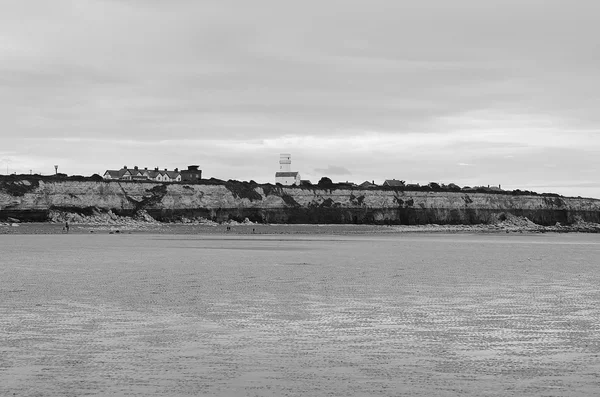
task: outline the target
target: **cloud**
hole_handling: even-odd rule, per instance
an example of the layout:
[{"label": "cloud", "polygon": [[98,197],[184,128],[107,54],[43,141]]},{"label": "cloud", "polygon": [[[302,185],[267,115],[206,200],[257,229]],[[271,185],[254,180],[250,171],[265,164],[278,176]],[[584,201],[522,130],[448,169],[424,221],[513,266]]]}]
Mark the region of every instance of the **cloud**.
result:
[{"label": "cloud", "polygon": [[[450,180],[486,185],[500,179],[518,185],[537,180],[544,186],[558,185],[565,175],[584,182],[587,169],[597,169],[600,150],[600,74],[600,58],[595,51],[600,3],[594,0],[579,0],[576,6],[560,0],[470,0],[409,2],[393,0],[346,0],[287,2],[260,0],[253,2],[176,0],[168,2],[153,0],[27,1],[7,0],[0,15],[0,121],[4,148],[11,148],[12,167],[26,173],[30,168],[51,169],[56,161],[68,173],[90,174],[127,163],[183,167],[182,163],[202,163],[207,175],[223,178],[272,181],[280,151],[293,153],[294,167],[312,179],[311,173],[344,171],[324,164],[353,164],[352,177],[364,180],[398,178],[417,181]],[[557,165],[558,173],[537,166],[551,162]]]},{"label": "cloud", "polygon": [[340,166],[330,165],[329,164],[327,168],[316,168],[314,172],[319,173],[325,175],[351,175],[352,173],[347,168]]}]

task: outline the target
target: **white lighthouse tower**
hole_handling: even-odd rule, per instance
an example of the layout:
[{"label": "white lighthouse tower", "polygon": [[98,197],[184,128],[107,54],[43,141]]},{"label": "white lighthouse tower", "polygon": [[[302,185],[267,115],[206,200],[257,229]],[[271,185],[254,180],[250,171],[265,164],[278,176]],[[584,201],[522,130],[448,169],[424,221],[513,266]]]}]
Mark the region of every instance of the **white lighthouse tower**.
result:
[{"label": "white lighthouse tower", "polygon": [[280,158],[279,162],[280,164],[280,172],[291,172],[291,154],[287,154],[283,153],[285,154],[280,154]]},{"label": "white lighthouse tower", "polygon": [[285,153],[281,153],[279,162],[280,166],[279,172],[276,172],[275,179],[277,183],[288,186],[293,185],[300,185],[301,180],[298,172],[291,172],[291,154]]}]

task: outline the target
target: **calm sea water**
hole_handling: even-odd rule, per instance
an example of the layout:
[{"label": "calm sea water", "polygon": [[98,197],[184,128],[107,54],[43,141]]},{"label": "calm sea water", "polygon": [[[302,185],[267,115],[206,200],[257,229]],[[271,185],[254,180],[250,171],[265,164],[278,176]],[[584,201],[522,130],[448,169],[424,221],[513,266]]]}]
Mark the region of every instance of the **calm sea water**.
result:
[{"label": "calm sea water", "polygon": [[106,235],[17,235],[0,237],[0,396],[78,396],[82,395],[173,396],[211,395],[222,396],[479,396],[483,395],[588,396],[600,393],[600,235],[414,235],[314,236]]}]

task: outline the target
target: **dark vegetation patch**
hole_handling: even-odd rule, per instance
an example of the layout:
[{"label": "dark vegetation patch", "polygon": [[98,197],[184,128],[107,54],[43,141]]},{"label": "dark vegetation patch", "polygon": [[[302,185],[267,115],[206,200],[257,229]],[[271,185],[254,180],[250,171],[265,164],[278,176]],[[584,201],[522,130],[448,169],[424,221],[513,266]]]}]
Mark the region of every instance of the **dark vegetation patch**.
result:
[{"label": "dark vegetation patch", "polygon": [[272,195],[281,196],[283,195],[283,190],[281,186],[274,185],[268,184],[264,184],[266,185],[260,185],[262,188],[265,195],[266,196]]},{"label": "dark vegetation patch", "polygon": [[319,181],[317,185],[321,188],[331,189],[334,185],[334,184],[330,178],[326,177],[322,177]]},{"label": "dark vegetation patch", "polygon": [[255,189],[259,186],[255,183],[253,184],[248,182],[244,182],[229,180],[224,185],[233,195],[235,197],[239,199],[247,199],[251,201],[255,201],[262,200],[263,197]]},{"label": "dark vegetation patch", "polygon": [[320,207],[331,208],[335,208],[340,206],[340,204],[339,203],[335,203],[331,198],[326,198],[320,205]]},{"label": "dark vegetation patch", "polygon": [[365,197],[364,195],[359,196],[355,196],[352,192],[350,195],[350,202],[351,202],[356,205],[361,206],[362,206],[364,201]]},{"label": "dark vegetation patch", "polygon": [[544,197],[544,203],[549,206],[563,207],[565,204],[563,200],[559,197]]},{"label": "dark vegetation patch", "polygon": [[167,192],[167,185],[163,184],[160,184],[146,190],[147,192],[152,193],[153,196],[160,195],[161,197],[165,195]]},{"label": "dark vegetation patch", "polygon": [[292,196],[285,194],[284,194],[281,196],[283,200],[287,205],[295,207],[300,207],[300,205]]},{"label": "dark vegetation patch", "polygon": [[151,194],[148,196],[143,196],[142,200],[138,201],[125,194],[126,199],[136,207],[136,211],[148,207],[153,206],[161,201],[167,193],[167,184],[158,184],[149,189],[146,189],[146,192]]},{"label": "dark vegetation patch", "polygon": [[18,197],[23,196],[28,193],[36,189],[39,185],[39,180],[33,179],[16,179],[14,180],[0,180],[0,190],[12,196]]}]

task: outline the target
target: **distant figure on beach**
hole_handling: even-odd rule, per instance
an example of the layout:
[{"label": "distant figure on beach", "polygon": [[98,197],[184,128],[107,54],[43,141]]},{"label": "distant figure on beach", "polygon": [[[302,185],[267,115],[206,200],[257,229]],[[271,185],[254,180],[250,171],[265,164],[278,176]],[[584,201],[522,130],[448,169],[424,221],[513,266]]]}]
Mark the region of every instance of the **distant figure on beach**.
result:
[{"label": "distant figure on beach", "polygon": [[231,229],[231,227],[229,226],[227,226],[226,230],[229,232]]},{"label": "distant figure on beach", "polygon": [[66,233],[69,233],[69,226],[70,228],[68,221],[65,221],[65,224],[63,228],[63,231],[66,231]]}]

